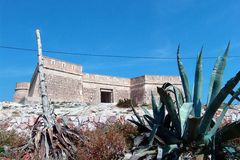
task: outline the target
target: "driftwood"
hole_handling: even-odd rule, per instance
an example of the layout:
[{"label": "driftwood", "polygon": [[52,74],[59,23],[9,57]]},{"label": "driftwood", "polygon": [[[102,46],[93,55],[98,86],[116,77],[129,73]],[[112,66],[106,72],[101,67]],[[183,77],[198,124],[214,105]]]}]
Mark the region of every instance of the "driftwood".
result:
[{"label": "driftwood", "polygon": [[55,159],[53,160],[64,159],[75,159],[76,148],[75,145],[77,141],[82,140],[82,138],[79,133],[69,128],[65,122],[63,121],[59,123],[56,122],[56,115],[54,112],[54,108],[49,105],[48,97],[47,92],[44,71],[41,40],[40,35],[40,31],[36,29],[36,35],[38,47],[38,66],[40,85],[41,98],[42,108],[42,114],[36,119],[35,123],[32,128],[31,133],[30,139],[28,143],[20,148],[19,149],[23,150],[29,153],[33,159],[43,159],[50,160]]}]

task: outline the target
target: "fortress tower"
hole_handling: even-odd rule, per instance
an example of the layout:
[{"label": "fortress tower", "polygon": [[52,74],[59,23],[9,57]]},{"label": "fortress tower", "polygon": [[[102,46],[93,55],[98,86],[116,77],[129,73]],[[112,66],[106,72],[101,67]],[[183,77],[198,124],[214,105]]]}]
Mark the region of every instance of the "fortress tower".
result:
[{"label": "fortress tower", "polygon": [[28,95],[30,83],[28,82],[19,82],[21,83],[17,83],[16,86],[15,90],[15,94],[13,98],[14,102],[23,103],[24,103],[25,99]]}]

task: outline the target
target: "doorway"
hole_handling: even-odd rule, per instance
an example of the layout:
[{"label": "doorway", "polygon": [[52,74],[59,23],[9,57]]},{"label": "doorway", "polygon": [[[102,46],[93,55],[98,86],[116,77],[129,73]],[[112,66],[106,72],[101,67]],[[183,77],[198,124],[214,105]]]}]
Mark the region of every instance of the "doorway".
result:
[{"label": "doorway", "polygon": [[101,103],[113,103],[113,90],[111,89],[100,89]]}]

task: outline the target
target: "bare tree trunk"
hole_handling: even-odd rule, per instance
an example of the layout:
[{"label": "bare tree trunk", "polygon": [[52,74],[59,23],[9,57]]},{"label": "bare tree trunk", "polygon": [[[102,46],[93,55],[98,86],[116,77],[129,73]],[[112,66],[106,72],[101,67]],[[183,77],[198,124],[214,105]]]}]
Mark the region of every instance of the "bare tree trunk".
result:
[{"label": "bare tree trunk", "polygon": [[54,124],[54,117],[53,108],[51,108],[49,104],[47,92],[46,88],[45,79],[44,68],[42,52],[42,47],[40,34],[40,30],[37,29],[36,31],[36,35],[38,50],[38,70],[39,72],[40,88],[42,104],[43,113],[46,117],[48,124],[47,122],[48,127],[53,126]]}]

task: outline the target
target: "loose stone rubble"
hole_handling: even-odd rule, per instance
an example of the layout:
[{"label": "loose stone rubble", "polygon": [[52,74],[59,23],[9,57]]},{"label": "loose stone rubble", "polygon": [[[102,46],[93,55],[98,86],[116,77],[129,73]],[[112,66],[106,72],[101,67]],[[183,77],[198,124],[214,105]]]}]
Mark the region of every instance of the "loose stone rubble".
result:
[{"label": "loose stone rubble", "polygon": [[[82,130],[90,129],[94,129],[94,125],[97,123],[102,123],[119,121],[122,123],[124,123],[133,116],[132,109],[130,108],[120,108],[115,106],[117,105],[110,103],[104,103],[96,105],[89,105],[85,103],[74,103],[63,102],[59,103],[50,104],[54,106],[55,113],[57,114],[56,120],[57,122],[64,121],[70,128],[77,127]],[[0,128],[7,130],[15,130],[18,132],[30,133],[29,132],[39,114],[41,114],[42,110],[41,105],[24,105],[16,103],[8,102],[0,102]],[[140,115],[144,114],[143,110],[139,107],[136,108]]]},{"label": "loose stone rubble", "polygon": [[[133,113],[131,108],[122,108],[116,107],[116,105],[112,103],[104,103],[96,105],[91,105],[84,103],[76,103],[63,102],[59,103],[54,103],[50,104],[53,105],[57,116],[56,119],[57,122],[64,121],[70,128],[77,127],[82,130],[90,129],[94,129],[95,124],[100,122],[101,123],[120,121],[121,123],[125,123],[127,120],[132,118]],[[35,120],[42,111],[41,105],[24,105],[16,103],[10,102],[0,102],[0,128],[6,130],[15,130],[21,133],[29,133],[31,128],[34,124]],[[229,109],[223,121],[224,124],[232,122],[240,119],[240,111],[236,109]],[[141,107],[137,107],[136,109],[140,116],[144,114],[144,112]],[[220,117],[221,109],[219,109],[214,118]]]}]

